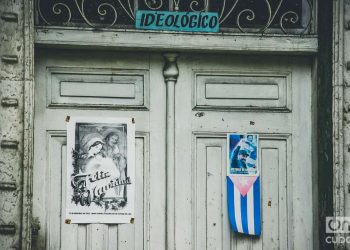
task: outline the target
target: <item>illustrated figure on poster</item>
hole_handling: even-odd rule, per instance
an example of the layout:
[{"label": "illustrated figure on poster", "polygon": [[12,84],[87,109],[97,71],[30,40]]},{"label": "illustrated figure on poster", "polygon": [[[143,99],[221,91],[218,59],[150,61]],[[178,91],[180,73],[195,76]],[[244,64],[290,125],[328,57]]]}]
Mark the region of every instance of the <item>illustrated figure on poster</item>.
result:
[{"label": "illustrated figure on poster", "polygon": [[256,162],[257,158],[257,138],[253,135],[243,135],[231,134],[230,141],[230,149],[233,148],[230,152],[230,156],[229,161],[230,159],[231,174],[248,174],[256,172],[257,166]]},{"label": "illustrated figure on poster", "polygon": [[67,117],[67,174],[66,207],[66,218],[71,223],[131,223],[134,216],[135,170],[135,123],[133,118],[127,118],[107,117],[103,118],[97,117]]},{"label": "illustrated figure on poster", "polygon": [[[104,156],[109,158],[112,159],[118,170],[120,174],[119,178],[122,182],[126,180],[126,176],[127,176],[126,170],[127,164],[125,155],[120,149],[118,145],[120,142],[120,133],[119,133],[115,131],[106,131],[106,135],[104,140],[105,142],[104,146],[102,148],[102,152]],[[121,185],[116,187],[116,190],[117,196],[122,197],[126,197],[126,195],[124,191],[126,191],[125,186],[126,185]]]},{"label": "illustrated figure on poster", "polygon": [[[73,199],[76,203],[84,206],[88,206],[92,203],[102,206],[106,209],[120,209],[127,203],[126,185],[130,184],[127,175],[127,167],[126,146],[125,142],[126,138],[126,132],[124,127],[117,127],[94,124],[83,124],[77,124],[76,144],[74,152],[75,164],[77,170],[78,174],[73,177],[72,185],[75,189],[75,193]],[[79,186],[75,183],[85,183]]]}]

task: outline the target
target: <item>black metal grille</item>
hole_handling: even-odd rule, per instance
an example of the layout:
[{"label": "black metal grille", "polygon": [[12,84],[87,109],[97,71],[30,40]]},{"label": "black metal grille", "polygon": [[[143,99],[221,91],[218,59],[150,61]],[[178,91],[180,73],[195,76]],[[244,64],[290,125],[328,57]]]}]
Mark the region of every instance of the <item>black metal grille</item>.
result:
[{"label": "black metal grille", "polygon": [[313,10],[313,5],[311,0],[37,0],[36,5],[37,14],[36,17],[36,24],[40,26],[59,26],[104,28],[135,28],[135,14],[137,10],[156,10],[179,11],[202,11],[217,12],[219,15],[220,31],[231,32],[258,33],[310,34],[312,31],[311,26]]}]

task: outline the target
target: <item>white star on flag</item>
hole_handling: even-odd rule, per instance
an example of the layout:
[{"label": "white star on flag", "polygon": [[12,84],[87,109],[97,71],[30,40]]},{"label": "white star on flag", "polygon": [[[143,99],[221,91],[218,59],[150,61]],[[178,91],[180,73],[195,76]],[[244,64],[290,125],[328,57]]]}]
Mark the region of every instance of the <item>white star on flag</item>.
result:
[{"label": "white star on flag", "polygon": [[245,186],[248,185],[248,180],[245,178],[243,178],[239,180],[241,185]]}]

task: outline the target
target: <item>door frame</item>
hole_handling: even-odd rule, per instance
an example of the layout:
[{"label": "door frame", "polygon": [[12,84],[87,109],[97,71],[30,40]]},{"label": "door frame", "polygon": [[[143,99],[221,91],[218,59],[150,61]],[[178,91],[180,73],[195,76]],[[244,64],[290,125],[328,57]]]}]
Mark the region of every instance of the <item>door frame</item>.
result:
[{"label": "door frame", "polygon": [[[319,147],[314,154],[314,159],[319,161],[315,165],[317,182],[314,183],[316,193],[322,193],[314,204],[318,211],[319,217],[315,219],[315,225],[319,225],[319,234],[314,236],[314,243],[324,241],[325,237],[324,216],[333,214],[334,207],[338,216],[345,204],[342,192],[336,192],[336,187],[344,189],[344,184],[340,183],[339,176],[343,168],[343,162],[338,162],[333,166],[333,149],[342,149],[343,136],[333,140],[333,129],[332,124],[338,128],[334,133],[341,134],[343,129],[337,126],[342,122],[343,112],[342,99],[336,98],[333,94],[332,77],[340,72],[332,72],[332,59],[331,50],[334,49],[333,44],[332,31],[336,24],[333,21],[333,3],[318,2],[318,27],[320,37],[328,39],[319,39],[319,45],[314,43],[317,37],[312,38],[300,51],[292,44],[286,49],[282,49],[285,44],[284,38],[276,40],[276,37],[266,36],[266,40],[258,35],[251,36],[230,35],[231,39],[237,39],[242,42],[254,40],[258,37],[267,43],[274,42],[278,43],[277,50],[273,47],[258,47],[249,41],[250,46],[242,48],[236,43],[232,46],[227,47],[214,46],[209,44],[200,52],[219,52],[257,54],[271,55],[277,53],[307,55],[314,58],[313,76],[314,81],[313,86],[318,87],[318,94],[314,96],[314,102],[317,106],[317,113],[314,118],[315,138],[319,135],[327,135],[317,139],[320,145],[328,145],[324,147]],[[22,218],[21,234],[22,240],[22,249],[31,249],[32,233],[31,235],[32,219],[31,215],[32,205],[33,159],[34,145],[33,141],[34,113],[34,46],[65,47],[65,48],[80,47],[76,42],[59,42],[55,43],[52,39],[42,43],[33,37],[39,33],[34,30],[34,0],[24,1],[25,25],[25,48],[24,58],[26,65],[24,87],[24,102],[23,163],[22,181],[23,189]],[[138,45],[126,43],[116,46],[105,44],[100,44],[99,48],[124,49],[134,50]],[[187,46],[179,43],[176,47],[177,52],[198,50],[197,45]],[[160,51],[174,49],[170,44],[163,46],[155,42],[151,46],[151,50]],[[343,2],[338,1],[334,4],[337,9],[343,8]],[[152,34],[155,38],[167,36],[161,32]],[[334,159],[342,159],[342,152],[338,150],[337,155],[334,155]],[[336,117],[332,118],[332,112],[331,105],[335,105]],[[85,48],[91,48],[94,44],[85,44]],[[304,38],[292,38],[296,42]],[[331,176],[336,178],[334,185]],[[125,35],[125,32],[117,32],[121,35]],[[58,29],[54,34],[62,31]],[[316,139],[312,142],[316,145]],[[43,29],[38,32],[45,32]],[[116,32],[112,32],[114,37]],[[320,243],[320,248],[324,246]]]}]

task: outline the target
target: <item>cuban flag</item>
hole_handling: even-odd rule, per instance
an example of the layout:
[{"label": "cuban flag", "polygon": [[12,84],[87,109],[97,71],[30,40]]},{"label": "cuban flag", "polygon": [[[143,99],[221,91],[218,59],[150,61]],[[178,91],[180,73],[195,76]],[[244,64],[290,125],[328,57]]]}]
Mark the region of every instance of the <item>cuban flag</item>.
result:
[{"label": "cuban flag", "polygon": [[261,208],[260,199],[260,176],[241,176],[227,175],[227,197],[229,218],[231,227],[234,232],[243,233],[243,234],[260,236],[261,232],[261,216],[260,212]]}]

